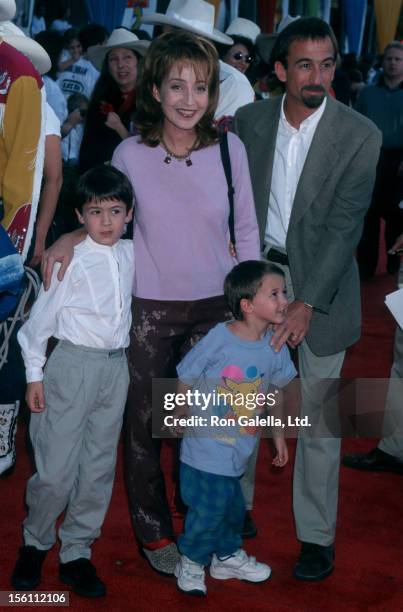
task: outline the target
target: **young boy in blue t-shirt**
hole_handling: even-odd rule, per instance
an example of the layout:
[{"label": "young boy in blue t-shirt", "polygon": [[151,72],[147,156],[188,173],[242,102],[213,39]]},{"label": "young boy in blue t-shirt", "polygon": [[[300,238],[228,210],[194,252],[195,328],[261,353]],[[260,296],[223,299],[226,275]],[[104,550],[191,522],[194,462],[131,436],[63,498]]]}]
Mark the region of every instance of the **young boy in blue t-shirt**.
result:
[{"label": "young boy in blue t-shirt", "polygon": [[[204,419],[205,427],[187,428],[181,447],[180,481],[182,499],[188,507],[183,533],[177,543],[182,557],[175,570],[178,588],[187,593],[205,595],[204,567],[210,563],[210,576],[219,579],[236,578],[252,582],[260,582],[270,578],[271,568],[249,556],[242,548],[241,532],[244,519],[245,507],[239,480],[256,445],[258,427],[249,426],[248,418],[259,416],[263,411],[261,398],[268,398],[269,385],[279,388],[283,387],[297,375],[286,346],[276,353],[270,345],[271,326],[284,323],[287,312],[287,301],[283,271],[267,261],[245,261],[238,265],[226,276],[224,292],[234,317],[232,321],[218,324],[190,351],[177,367],[180,393],[197,392],[210,400],[206,410],[206,403],[198,410],[192,400],[192,414]],[[275,432],[274,443],[277,453],[273,461],[275,466],[284,466],[289,458],[284,434]]]}]

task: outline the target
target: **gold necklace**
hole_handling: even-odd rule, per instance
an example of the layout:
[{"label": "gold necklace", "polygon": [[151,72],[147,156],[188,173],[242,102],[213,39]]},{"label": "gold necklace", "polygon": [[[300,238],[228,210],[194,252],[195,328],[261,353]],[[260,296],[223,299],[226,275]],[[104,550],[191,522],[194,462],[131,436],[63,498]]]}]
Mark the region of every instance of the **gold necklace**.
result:
[{"label": "gold necklace", "polygon": [[194,150],[196,140],[193,144],[188,150],[186,154],[180,155],[175,154],[174,152],[170,150],[163,139],[162,137],[159,141],[167,154],[164,160],[164,163],[169,164],[172,162],[172,157],[178,161],[185,161],[187,166],[189,167],[193,165],[190,156]]}]

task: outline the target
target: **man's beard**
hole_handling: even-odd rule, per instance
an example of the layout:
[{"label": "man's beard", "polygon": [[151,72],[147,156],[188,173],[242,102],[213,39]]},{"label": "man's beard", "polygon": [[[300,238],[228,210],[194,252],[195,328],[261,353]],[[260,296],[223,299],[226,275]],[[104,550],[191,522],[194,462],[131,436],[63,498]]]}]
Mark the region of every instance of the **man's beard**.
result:
[{"label": "man's beard", "polygon": [[[317,85],[319,86],[306,86],[302,88],[301,92],[301,96],[302,100],[306,107],[313,109],[318,108],[322,103],[326,95],[326,92],[323,86]],[[314,92],[318,92],[315,94],[308,93],[308,95],[304,94],[305,91]]]}]

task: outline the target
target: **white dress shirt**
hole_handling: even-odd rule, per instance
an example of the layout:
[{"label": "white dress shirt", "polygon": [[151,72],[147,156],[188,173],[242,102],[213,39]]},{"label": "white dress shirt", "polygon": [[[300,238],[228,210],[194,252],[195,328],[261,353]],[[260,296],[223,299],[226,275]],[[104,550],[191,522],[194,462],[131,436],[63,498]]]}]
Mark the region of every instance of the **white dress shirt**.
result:
[{"label": "white dress shirt", "polygon": [[134,257],[132,240],[121,240],[112,246],[99,245],[88,236],[85,240],[75,247],[73,260],[70,264],[62,281],[58,281],[57,276],[59,265],[54,268],[50,289],[45,292],[42,287],[31,311],[30,317],[18,333],[18,340],[21,346],[25,365],[27,382],[39,381],[43,379],[43,369],[46,359],[47,340],[52,336],[81,346],[111,350],[128,346],[131,321],[131,310],[132,288],[134,273]]},{"label": "white dress shirt", "polygon": [[270,247],[278,248],[282,251],[286,250],[286,239],[291,213],[298,184],[316,129],[325,109],[326,103],[326,97],[318,109],[300,124],[299,130],[295,128],[287,121],[284,111],[284,96],[282,101],[280,117],[276,141],[269,201],[268,213],[265,234],[265,244]]},{"label": "white dress shirt", "polygon": [[254,101],[255,97],[255,93],[250,83],[245,75],[235,68],[219,59],[219,66],[220,70],[219,74],[220,84],[218,105],[215,114],[216,121],[224,116],[234,116],[238,108]]}]

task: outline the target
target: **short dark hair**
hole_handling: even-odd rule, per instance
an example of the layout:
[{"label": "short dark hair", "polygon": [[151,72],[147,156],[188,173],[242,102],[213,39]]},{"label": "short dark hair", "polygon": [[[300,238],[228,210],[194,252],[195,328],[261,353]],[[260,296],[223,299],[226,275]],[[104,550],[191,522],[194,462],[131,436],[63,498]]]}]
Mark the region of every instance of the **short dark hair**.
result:
[{"label": "short dark hair", "polygon": [[46,75],[55,80],[57,79],[57,67],[60,55],[62,51],[63,47],[63,40],[61,36],[55,31],[45,30],[40,32],[35,36],[35,40],[46,50],[51,60],[52,66],[50,70]]},{"label": "short dark hair", "polygon": [[218,140],[217,132],[214,126],[214,114],[217,106],[219,93],[219,71],[218,54],[213,44],[208,40],[186,31],[176,30],[171,32],[163,34],[152,42],[140,68],[136,88],[136,103],[137,109],[135,122],[144,143],[149,146],[154,147],[158,145],[162,136],[162,129],[164,118],[160,103],[154,98],[153,91],[154,86],[160,89],[163,81],[169,74],[172,67],[175,63],[183,64],[190,63],[194,67],[196,74],[201,72],[206,80],[208,87],[209,103],[205,113],[196,126],[198,139],[197,148],[208,146],[214,143]]},{"label": "short dark hair", "polygon": [[79,39],[79,33],[77,29],[75,28],[70,28],[64,32],[63,37],[63,43],[65,48],[68,48],[69,44],[73,41],[77,39],[80,43],[81,45],[81,41]]},{"label": "short dark hair", "polygon": [[261,286],[265,276],[270,275],[275,275],[285,277],[283,270],[279,267],[267,261],[247,260],[235,266],[227,275],[224,282],[224,294],[231,312],[236,320],[243,320],[243,315],[240,304],[242,299],[252,300]]},{"label": "short dark hair", "polygon": [[68,97],[67,102],[67,107],[68,113],[70,113],[77,109],[81,103],[82,103],[88,104],[88,98],[83,94],[76,92],[78,93],[73,93]]},{"label": "short dark hair", "polygon": [[75,207],[81,214],[84,205],[91,202],[100,202],[106,200],[122,201],[126,206],[127,213],[134,205],[134,196],[132,186],[126,175],[113,166],[107,165],[101,165],[90,169],[80,177],[77,187],[75,201]]},{"label": "short dark hair", "polygon": [[287,58],[291,44],[296,40],[320,40],[329,37],[333,45],[334,51],[334,60],[336,61],[338,53],[338,42],[332,29],[328,23],[321,19],[316,17],[310,17],[306,18],[299,18],[292,22],[283,30],[277,36],[270,58],[270,67],[273,71],[275,62],[279,61],[287,69]]},{"label": "short dark hair", "polygon": [[104,43],[109,36],[109,32],[106,27],[100,24],[91,23],[81,29],[78,34],[79,39],[82,46],[83,52],[86,52],[89,47],[99,44],[100,45]]},{"label": "short dark hair", "polygon": [[397,49],[401,51],[403,51],[403,43],[398,40],[394,40],[387,44],[384,50],[383,55],[384,57],[389,50],[393,49]]}]

